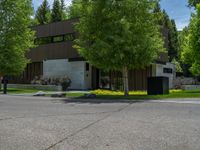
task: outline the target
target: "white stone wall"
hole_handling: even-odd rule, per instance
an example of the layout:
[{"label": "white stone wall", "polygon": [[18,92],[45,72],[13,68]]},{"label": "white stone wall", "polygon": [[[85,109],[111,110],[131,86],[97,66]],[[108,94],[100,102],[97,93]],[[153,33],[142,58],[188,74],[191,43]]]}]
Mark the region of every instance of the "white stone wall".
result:
[{"label": "white stone wall", "polygon": [[64,76],[66,75],[71,79],[72,83],[70,89],[90,89],[91,87],[91,75],[90,71],[87,76],[85,68],[86,62],[82,61],[76,61],[70,62],[66,59],[59,59],[55,60],[48,60],[43,62],[43,75],[46,77],[55,77]]},{"label": "white stone wall", "polygon": [[[174,80],[176,76],[176,72],[175,65],[171,63],[166,63],[166,65],[160,64],[156,64],[156,76],[162,76],[170,78],[169,79],[169,87],[171,88],[175,87],[173,85],[173,80]],[[165,68],[171,68],[173,71],[172,75],[171,73],[164,73],[163,69]]]}]

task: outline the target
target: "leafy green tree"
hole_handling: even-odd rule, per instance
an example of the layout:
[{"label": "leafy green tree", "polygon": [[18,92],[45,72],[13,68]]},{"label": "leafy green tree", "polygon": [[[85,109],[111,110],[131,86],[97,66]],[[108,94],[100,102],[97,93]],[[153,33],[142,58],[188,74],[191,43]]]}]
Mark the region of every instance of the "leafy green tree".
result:
[{"label": "leafy green tree", "polygon": [[189,6],[196,7],[196,5],[200,3],[200,0],[188,0]]},{"label": "leafy green tree", "polygon": [[178,61],[174,58],[172,61],[173,65],[174,63],[176,67],[176,72],[182,73],[183,72],[180,62]]},{"label": "leafy green tree", "polygon": [[129,95],[128,94],[128,69],[137,69],[142,68],[151,64],[157,57],[160,51],[164,50],[163,46],[164,44],[160,32],[160,28],[155,22],[155,16],[153,12],[154,1],[144,0],[128,0],[124,1],[108,0],[82,0],[81,3],[81,15],[80,21],[76,27],[79,32],[79,37],[76,41],[75,49],[76,47],[82,56],[88,60],[93,65],[101,69],[108,70],[117,70],[122,71],[123,75],[124,83],[124,88],[125,96]]},{"label": "leafy green tree", "polygon": [[181,59],[184,63],[188,64],[191,64],[192,62],[192,56],[190,55],[191,53],[191,49],[189,39],[190,39],[189,36],[190,36],[189,33],[189,28],[184,28],[182,32],[180,33],[179,38],[179,40],[180,44],[181,42],[180,47],[181,52],[180,50],[181,58]]},{"label": "leafy green tree", "polygon": [[51,12],[50,7],[47,0],[44,0],[43,2],[38,8],[35,15],[35,18],[39,24],[46,24],[50,22],[50,16]]},{"label": "leafy green tree", "polygon": [[179,41],[180,46],[179,44],[178,58],[178,62],[179,62],[181,66],[183,71],[183,75],[188,77],[191,76],[190,70],[189,70],[191,66],[191,57],[189,53],[188,54],[189,50],[189,29],[190,28],[186,27],[181,31],[179,31],[178,39]]},{"label": "leafy green tree", "polygon": [[[191,68],[191,72],[195,75],[200,75],[200,4],[197,4],[196,9],[197,13],[192,16],[191,22],[189,28],[189,34],[187,38],[188,38],[188,44],[186,48],[183,53],[183,57],[187,62],[191,63],[192,67]],[[188,61],[188,56],[190,56],[190,58]]]},{"label": "leafy green tree", "polygon": [[51,14],[51,22],[56,22],[64,20],[62,19],[63,15],[63,14],[61,6],[60,0],[54,0],[53,5],[52,11]]},{"label": "leafy green tree", "polygon": [[69,8],[69,17],[71,18],[80,17],[81,15],[82,4],[81,3],[82,0],[72,0],[72,4]]},{"label": "leafy green tree", "polygon": [[[30,29],[31,22],[31,17],[33,14],[32,1],[30,0],[1,0],[0,3],[0,57],[0,74],[5,77],[6,76],[18,75],[22,73],[28,62],[28,61],[25,55],[29,49],[33,47],[34,36],[34,32]],[[5,85],[5,89],[4,93],[6,93],[6,83]]]}]

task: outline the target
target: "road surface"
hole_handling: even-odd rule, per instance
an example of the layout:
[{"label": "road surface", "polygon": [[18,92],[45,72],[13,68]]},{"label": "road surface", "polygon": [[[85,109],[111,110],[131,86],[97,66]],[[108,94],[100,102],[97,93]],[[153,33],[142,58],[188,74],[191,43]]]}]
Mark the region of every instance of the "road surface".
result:
[{"label": "road surface", "polygon": [[111,101],[107,102],[95,101],[68,100],[47,98],[12,96],[6,96],[0,95],[0,150],[200,150],[200,100],[194,99],[160,101],[147,101],[131,103],[127,102],[117,102]]}]

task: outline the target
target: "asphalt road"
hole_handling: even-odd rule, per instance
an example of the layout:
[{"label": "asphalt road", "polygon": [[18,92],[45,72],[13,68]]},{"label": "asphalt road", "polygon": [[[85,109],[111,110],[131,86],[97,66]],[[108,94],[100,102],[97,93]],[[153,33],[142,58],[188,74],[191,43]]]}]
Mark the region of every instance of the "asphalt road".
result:
[{"label": "asphalt road", "polygon": [[99,101],[84,101],[74,100],[76,101],[46,98],[23,97],[9,96],[4,96],[0,95],[0,150],[200,150],[200,100],[196,99],[190,100],[189,98],[182,101],[171,100],[166,102],[160,101],[151,101],[131,103],[125,102],[116,103],[111,101],[102,103]]}]

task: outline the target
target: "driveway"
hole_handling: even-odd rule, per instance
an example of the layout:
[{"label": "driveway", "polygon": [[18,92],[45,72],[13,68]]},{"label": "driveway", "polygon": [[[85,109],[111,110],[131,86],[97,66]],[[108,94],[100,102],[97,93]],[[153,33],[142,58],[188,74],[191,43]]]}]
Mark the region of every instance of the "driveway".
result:
[{"label": "driveway", "polygon": [[4,96],[0,95],[0,150],[200,150],[200,104],[198,99],[186,99],[182,101],[174,99],[175,100],[161,101],[147,101],[131,103],[127,102],[101,101],[52,99],[53,98],[43,98],[11,96]]}]

